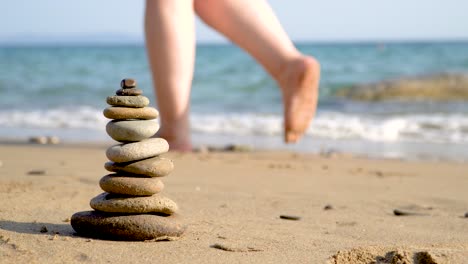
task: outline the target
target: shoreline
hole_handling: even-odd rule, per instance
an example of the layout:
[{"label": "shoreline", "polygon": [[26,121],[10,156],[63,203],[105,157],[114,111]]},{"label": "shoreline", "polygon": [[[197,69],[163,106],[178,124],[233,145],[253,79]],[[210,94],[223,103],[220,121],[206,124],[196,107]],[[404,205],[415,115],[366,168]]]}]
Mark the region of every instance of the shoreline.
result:
[{"label": "shoreline", "polygon": [[[468,164],[442,161],[410,161],[366,158],[341,155],[322,156],[312,154],[277,151],[181,153],[169,153],[165,156],[174,160],[175,171],[163,180],[166,186],[163,193],[178,203],[189,228],[185,236],[174,242],[119,242],[77,237],[68,221],[70,216],[77,211],[90,210],[89,200],[101,192],[98,180],[107,173],[103,167],[107,145],[82,144],[36,145],[10,143],[0,145],[0,263],[28,262],[33,263],[126,262],[153,263],[157,261],[165,263],[181,263],[190,259],[192,263],[276,263],[283,261],[326,263],[358,263],[359,258],[375,259],[396,255],[411,258],[423,253],[439,263],[462,263],[468,256],[468,238],[466,234],[468,197],[466,193]],[[392,212],[396,209],[413,212],[417,215],[397,216]],[[300,220],[294,221],[281,219],[280,215],[300,216]]]},{"label": "shoreline", "polygon": [[[233,146],[251,151],[262,152],[286,152],[317,155],[322,156],[344,155],[372,159],[391,159],[413,161],[444,161],[462,163],[468,162],[468,145],[464,144],[448,144],[420,142],[377,142],[365,140],[328,139],[317,137],[312,137],[306,136],[297,144],[288,145],[283,143],[280,136],[225,135],[221,134],[212,134],[192,133],[192,137],[195,150],[204,149],[215,149],[219,151],[226,147]],[[42,145],[30,142],[33,137],[57,137],[61,142],[57,145],[72,146],[110,146],[117,143],[109,138],[104,131],[92,131],[80,129],[70,129],[62,133],[51,130],[39,130],[34,133],[27,131],[14,137],[7,137],[4,135],[0,135],[0,144],[9,145]]]}]

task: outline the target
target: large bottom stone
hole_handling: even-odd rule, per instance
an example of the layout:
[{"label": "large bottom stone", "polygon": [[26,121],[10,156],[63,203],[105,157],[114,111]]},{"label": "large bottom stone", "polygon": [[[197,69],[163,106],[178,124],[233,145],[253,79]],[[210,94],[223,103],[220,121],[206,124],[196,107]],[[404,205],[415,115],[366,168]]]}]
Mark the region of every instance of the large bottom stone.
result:
[{"label": "large bottom stone", "polygon": [[176,214],[169,216],[161,216],[153,214],[128,215],[122,214],[114,214],[95,211],[82,211],[74,214],[71,218],[71,224],[73,228],[78,234],[82,236],[103,239],[135,241],[152,240],[173,240],[183,235],[187,227],[181,222],[180,217]]},{"label": "large bottom stone", "polygon": [[151,120],[114,120],[107,123],[106,128],[107,134],[115,140],[121,142],[137,142],[142,140],[147,139],[154,135],[159,129],[159,124]]}]

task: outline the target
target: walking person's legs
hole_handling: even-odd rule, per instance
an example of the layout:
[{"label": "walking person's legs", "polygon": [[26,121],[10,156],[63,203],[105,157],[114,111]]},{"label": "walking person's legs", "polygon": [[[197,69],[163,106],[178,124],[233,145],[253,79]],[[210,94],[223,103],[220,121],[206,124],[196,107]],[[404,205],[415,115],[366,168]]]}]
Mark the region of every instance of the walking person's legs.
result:
[{"label": "walking person's legs", "polygon": [[190,92],[193,74],[195,46],[194,9],[205,22],[225,35],[252,55],[271,75],[277,82],[282,91],[284,108],[285,136],[285,142],[295,142],[305,133],[315,113],[317,103],[320,68],[318,63],[314,58],[302,55],[294,46],[282,28],[268,4],[263,0],[194,0],[152,0],[148,0],[146,4],[146,14],[145,25],[147,49],[159,108],[161,115],[161,129],[158,135],[168,140],[172,149],[182,151],[191,149],[189,115]]}]

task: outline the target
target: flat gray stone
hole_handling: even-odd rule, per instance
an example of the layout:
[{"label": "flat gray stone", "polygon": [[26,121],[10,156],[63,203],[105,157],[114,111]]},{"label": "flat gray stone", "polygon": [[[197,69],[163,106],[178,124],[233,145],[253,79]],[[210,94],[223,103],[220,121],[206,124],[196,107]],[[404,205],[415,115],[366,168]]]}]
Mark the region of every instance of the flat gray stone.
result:
[{"label": "flat gray stone", "polygon": [[109,136],[115,140],[121,142],[134,142],[143,140],[154,136],[159,129],[159,125],[157,122],[149,120],[115,120],[107,123],[106,127],[106,131]]},{"label": "flat gray stone", "polygon": [[178,209],[177,204],[169,198],[156,194],[152,196],[134,197],[107,193],[103,193],[90,200],[90,205],[93,209],[104,212],[117,213],[130,213],[134,214],[153,213],[160,213],[169,215],[175,213]]},{"label": "flat gray stone", "polygon": [[104,166],[107,171],[114,172],[125,172],[135,174],[143,175],[151,177],[162,177],[167,175],[173,171],[174,167],[173,163],[170,159],[159,157],[152,158],[139,161],[128,163],[124,163],[106,162]]},{"label": "flat gray stone", "polygon": [[167,141],[161,138],[149,138],[151,139],[146,139],[139,142],[120,144],[109,147],[106,152],[106,155],[108,159],[114,162],[120,163],[125,162],[130,162],[155,157],[161,154],[168,152],[169,148],[169,145]]},{"label": "flat gray stone", "polygon": [[156,240],[174,240],[182,236],[186,230],[187,226],[183,224],[180,216],[176,214],[169,216],[161,216],[152,214],[134,215],[127,215],[113,214],[95,211],[82,211],[74,214],[71,218],[71,224],[73,228],[79,235],[92,238],[133,241]]},{"label": "flat gray stone", "polygon": [[133,96],[142,95],[143,93],[143,91],[137,88],[124,88],[116,91],[116,95],[123,96]]},{"label": "flat gray stone", "polygon": [[100,180],[99,184],[102,190],[109,193],[128,195],[137,196],[148,196],[153,195],[162,191],[164,187],[164,185],[162,181],[156,178],[152,178],[141,176],[125,174],[110,174],[105,176]]},{"label": "flat gray stone", "polygon": [[109,107],[105,109],[104,109],[103,113],[106,118],[117,120],[130,119],[136,119],[149,120],[156,119],[159,115],[159,113],[155,108],[151,107],[136,108],[120,107]]},{"label": "flat gray stone", "polygon": [[147,97],[140,95],[138,96],[108,96],[106,102],[110,105],[114,106],[118,106],[133,107],[140,108],[148,106],[150,101]]}]

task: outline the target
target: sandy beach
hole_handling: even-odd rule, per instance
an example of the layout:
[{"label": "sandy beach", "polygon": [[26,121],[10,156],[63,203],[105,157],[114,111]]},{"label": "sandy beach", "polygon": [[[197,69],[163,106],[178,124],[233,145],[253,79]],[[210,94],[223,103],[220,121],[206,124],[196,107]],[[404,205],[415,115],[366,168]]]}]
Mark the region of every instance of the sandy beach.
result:
[{"label": "sandy beach", "polygon": [[[48,146],[25,144],[1,144],[0,149],[0,263],[254,263],[373,263],[464,263],[468,257],[468,218],[463,217],[468,210],[468,164],[443,161],[414,161],[366,159],[344,155],[324,156],[283,152],[248,152],[170,153],[166,155],[174,160],[176,170],[164,180],[166,187],[163,192],[178,203],[189,229],[180,240],[165,242],[124,242],[90,239],[77,236],[69,222],[71,215],[77,211],[90,210],[89,200],[101,192],[97,181],[107,173],[102,166],[106,162],[105,145],[64,145]],[[297,221],[281,219],[280,215],[301,217]],[[415,215],[394,215],[394,209]]]}]

